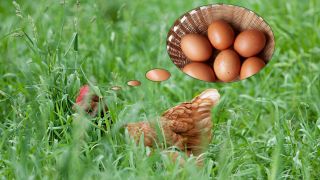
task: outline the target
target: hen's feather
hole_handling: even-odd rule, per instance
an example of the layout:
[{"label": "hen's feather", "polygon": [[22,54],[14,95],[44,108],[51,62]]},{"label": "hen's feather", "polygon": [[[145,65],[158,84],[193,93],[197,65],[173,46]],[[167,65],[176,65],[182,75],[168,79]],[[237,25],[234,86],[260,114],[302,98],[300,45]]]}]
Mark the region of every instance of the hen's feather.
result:
[{"label": "hen's feather", "polygon": [[[164,112],[160,120],[160,124],[165,138],[166,143],[170,146],[175,146],[182,150],[189,152],[196,155],[200,154],[210,142],[212,137],[211,133],[212,129],[211,108],[219,101],[220,96],[217,90],[213,89],[208,89],[197,96],[189,102],[183,103],[168,110]],[[131,123],[127,125],[128,133],[138,142],[139,138],[142,134],[143,131],[144,137],[145,145],[152,146],[154,142],[158,139],[155,129],[155,126],[147,122],[140,122],[138,123]]]}]

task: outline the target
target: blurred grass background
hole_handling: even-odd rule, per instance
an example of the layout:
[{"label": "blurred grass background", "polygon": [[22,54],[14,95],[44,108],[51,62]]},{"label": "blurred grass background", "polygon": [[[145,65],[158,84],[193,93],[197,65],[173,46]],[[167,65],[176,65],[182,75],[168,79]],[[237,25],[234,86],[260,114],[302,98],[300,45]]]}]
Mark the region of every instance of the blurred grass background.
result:
[{"label": "blurred grass background", "polygon": [[[121,179],[125,178],[154,179],[299,179],[318,179],[320,170],[320,17],[320,0],[290,1],[266,0],[238,1],[234,0],[218,1],[192,1],[148,0],[126,1],[98,0],[94,1],[74,0],[63,1],[45,0],[29,1],[0,1],[0,122],[0,175],[5,179]],[[272,61],[257,75],[241,82],[224,84],[220,83],[212,84],[201,82],[186,76],[173,65],[166,52],[166,34],[175,19],[185,12],[198,6],[219,2],[245,6],[261,15],[272,26],[276,39],[276,49]],[[80,86],[86,83],[95,85],[103,96],[107,97],[111,117],[116,125],[132,121],[145,120],[159,116],[166,109],[180,102],[189,100],[195,95],[208,87],[220,89],[222,97],[221,103],[213,110],[214,137],[207,153],[205,164],[200,168],[195,165],[193,159],[189,159],[190,163],[182,167],[160,155],[157,149],[149,158],[146,154],[149,150],[140,145],[135,146],[119,128],[103,129],[100,124],[107,121],[107,117],[94,119],[80,115],[74,115],[71,109]],[[166,68],[173,75],[167,82],[157,83],[146,80],[144,76],[146,71],[155,67]],[[133,78],[142,81],[142,86],[134,88],[126,87],[125,82]],[[108,90],[114,85],[123,86],[123,91],[117,92]],[[93,121],[99,122],[96,126]]]}]

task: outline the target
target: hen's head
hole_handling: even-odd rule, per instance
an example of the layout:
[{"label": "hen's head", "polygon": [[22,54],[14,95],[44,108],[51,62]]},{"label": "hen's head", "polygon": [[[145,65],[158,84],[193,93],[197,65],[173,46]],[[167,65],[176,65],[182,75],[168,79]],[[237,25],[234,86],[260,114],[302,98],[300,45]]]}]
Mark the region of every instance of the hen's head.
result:
[{"label": "hen's head", "polygon": [[[79,93],[76,99],[76,103],[73,108],[75,111],[77,107],[83,110],[92,116],[94,116],[98,115],[99,108],[98,107],[100,98],[95,94],[91,90],[89,85],[85,85],[80,88]],[[102,103],[104,107],[103,109],[106,111],[108,111],[108,109],[106,105]],[[101,116],[103,116],[103,112],[101,110]]]},{"label": "hen's head", "polygon": [[76,104],[79,104],[84,101],[85,97],[89,95],[89,89],[90,91],[89,86],[90,85],[85,85],[81,87],[79,91],[79,94],[76,99]]},{"label": "hen's head", "polygon": [[203,99],[207,99],[211,101],[212,102],[212,106],[210,107],[212,107],[218,103],[220,99],[220,95],[218,91],[219,90],[213,89],[208,89],[204,91],[199,95],[197,96],[190,102],[192,103],[196,101],[203,100]]}]

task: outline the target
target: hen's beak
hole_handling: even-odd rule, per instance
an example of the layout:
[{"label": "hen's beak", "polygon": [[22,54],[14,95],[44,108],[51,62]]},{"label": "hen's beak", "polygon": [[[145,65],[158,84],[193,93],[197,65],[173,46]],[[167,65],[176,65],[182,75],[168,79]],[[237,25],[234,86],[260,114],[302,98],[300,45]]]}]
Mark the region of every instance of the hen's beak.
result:
[{"label": "hen's beak", "polygon": [[220,95],[218,91],[219,90],[213,89],[208,89],[204,91],[198,96],[194,98],[196,99],[197,98],[205,99],[209,99],[213,101],[214,103],[214,105],[218,103],[220,99]]}]

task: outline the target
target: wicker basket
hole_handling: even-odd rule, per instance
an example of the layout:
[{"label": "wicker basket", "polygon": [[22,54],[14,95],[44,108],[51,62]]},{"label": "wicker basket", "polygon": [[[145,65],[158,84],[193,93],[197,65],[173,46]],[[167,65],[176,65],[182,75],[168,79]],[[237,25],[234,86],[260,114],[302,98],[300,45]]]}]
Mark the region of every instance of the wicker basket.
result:
[{"label": "wicker basket", "polygon": [[213,21],[218,20],[224,20],[230,24],[233,28],[236,34],[241,31],[248,29],[256,29],[262,31],[266,35],[267,39],[266,45],[262,52],[258,56],[265,60],[266,64],[271,58],[274,51],[275,42],[273,33],[271,27],[259,16],[253,12],[245,8],[237,6],[224,4],[214,4],[212,5],[202,6],[192,10],[186,13],[176,20],[172,27],[170,29],[167,36],[167,51],[174,64],[180,68],[180,69],[190,62],[184,54],[181,49],[180,44],[181,39],[184,35],[192,33],[196,33],[206,35],[208,27]]}]

